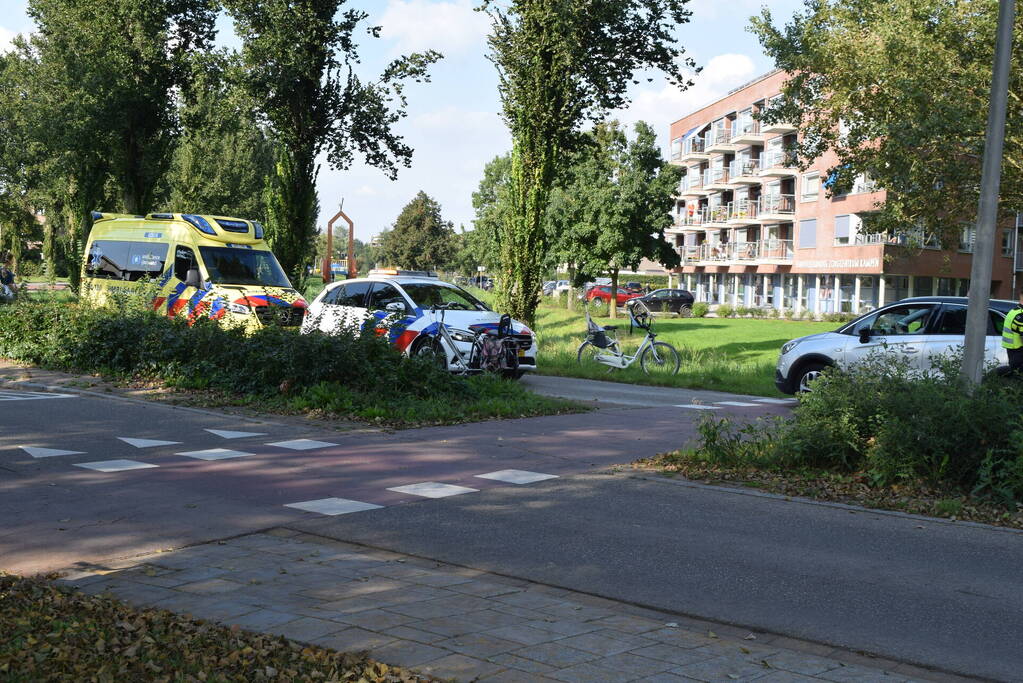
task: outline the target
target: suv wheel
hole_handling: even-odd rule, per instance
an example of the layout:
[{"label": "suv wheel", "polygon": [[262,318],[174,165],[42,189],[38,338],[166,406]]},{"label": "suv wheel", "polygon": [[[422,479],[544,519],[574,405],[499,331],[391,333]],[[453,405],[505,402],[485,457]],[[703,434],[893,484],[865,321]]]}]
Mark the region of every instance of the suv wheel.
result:
[{"label": "suv wheel", "polygon": [[819,377],[827,366],[821,363],[812,362],[801,367],[797,376],[796,393],[807,393],[812,391],[811,383]]}]

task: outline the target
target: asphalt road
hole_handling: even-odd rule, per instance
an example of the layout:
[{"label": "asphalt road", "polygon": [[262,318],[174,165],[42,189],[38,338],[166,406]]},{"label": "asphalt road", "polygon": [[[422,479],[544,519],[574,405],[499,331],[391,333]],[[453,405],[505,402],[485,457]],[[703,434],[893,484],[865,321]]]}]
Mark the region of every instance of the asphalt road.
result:
[{"label": "asphalt road", "polygon": [[[763,397],[748,396],[711,391],[637,385],[614,382],[539,375],[527,375],[520,380],[525,386],[538,393],[580,401],[649,407],[662,407],[683,404],[698,403],[711,405],[719,401],[757,402]],[[777,399],[782,402],[793,403],[793,399]]]}]

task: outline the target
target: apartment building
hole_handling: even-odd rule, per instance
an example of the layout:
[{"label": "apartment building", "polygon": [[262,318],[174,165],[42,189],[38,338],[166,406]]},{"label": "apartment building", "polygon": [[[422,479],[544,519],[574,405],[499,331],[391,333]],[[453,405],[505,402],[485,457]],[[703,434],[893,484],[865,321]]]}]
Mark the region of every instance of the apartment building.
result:
[{"label": "apartment building", "polygon": [[[878,235],[861,232],[863,218],[885,200],[885,192],[863,176],[842,195],[827,192],[828,172],[838,161],[830,152],[803,171],[796,168],[788,150],[798,137],[797,122],[761,123],[755,116],[778,96],[787,74],[777,69],[671,124],[671,162],[686,169],[677,194],[673,225],[667,232],[682,256],[682,267],[676,271],[682,285],[695,293],[698,301],[752,307],[769,307],[820,314],[835,312],[857,313],[913,295],[966,295],[969,287],[972,244],[972,231],[965,231],[958,250],[942,250],[923,234]],[[1013,298],[1023,261],[1015,256],[1020,227],[999,228],[1000,248],[996,248],[992,280],[992,297]]]}]

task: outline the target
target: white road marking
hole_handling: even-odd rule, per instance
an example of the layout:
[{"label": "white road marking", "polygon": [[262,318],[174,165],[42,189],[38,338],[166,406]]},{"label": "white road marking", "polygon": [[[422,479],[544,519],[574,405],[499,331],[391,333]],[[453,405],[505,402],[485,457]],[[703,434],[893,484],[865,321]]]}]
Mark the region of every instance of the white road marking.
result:
[{"label": "white road marking", "polygon": [[332,516],[381,508],[383,506],[341,498],[327,498],[284,505],[287,507],[320,514]]},{"label": "white road marking", "polygon": [[733,401],[719,401],[714,403],[718,405],[723,405],[741,407],[755,407],[759,405],[756,403]]},{"label": "white road marking", "polygon": [[792,398],[781,399],[777,398],[759,398],[754,400],[760,403],[764,403],[782,405],[788,405],[793,404],[798,402],[798,399]]},{"label": "white road marking", "polygon": [[73,394],[68,394],[41,392],[16,391],[0,390],[0,401],[33,400],[68,398],[73,398],[78,396]]},{"label": "white road marking", "polygon": [[270,446],[285,448],[293,450],[308,450],[324,448],[337,445],[338,444],[307,439],[298,439],[296,440],[285,441],[266,444]]},{"label": "white road marking", "polygon": [[211,461],[250,456],[255,455],[251,453],[227,449],[217,448],[197,451],[177,453],[178,455],[203,460]]},{"label": "white road marking", "polygon": [[434,482],[424,482],[415,484],[408,485],[390,488],[388,490],[400,493],[404,493],[429,498],[440,498],[478,491],[477,489]]},{"label": "white road marking", "polygon": [[527,484],[559,477],[553,475],[527,471],[512,469],[508,469],[474,476],[481,478],[516,484]]},{"label": "white road marking", "polygon": [[714,406],[701,404],[679,404],[674,407],[698,410],[718,410],[722,409],[718,406]]},{"label": "white road marking", "polygon": [[101,472],[108,473],[132,470],[152,468],[158,467],[157,465],[145,463],[128,459],[116,459],[118,460],[100,461],[85,463],[76,463],[75,466],[89,469]]},{"label": "white road marking", "polygon": [[254,436],[265,436],[267,433],[258,433],[239,431],[208,429],[203,430],[226,439],[233,439]]},{"label": "white road marking", "polygon": [[20,446],[20,448],[26,452],[34,458],[42,458],[71,455],[85,454],[83,452],[67,450],[51,449],[36,447],[32,447]]},{"label": "white road marking", "polygon": [[182,442],[145,439],[122,437],[116,437],[120,440],[137,448],[145,448],[180,444]]}]

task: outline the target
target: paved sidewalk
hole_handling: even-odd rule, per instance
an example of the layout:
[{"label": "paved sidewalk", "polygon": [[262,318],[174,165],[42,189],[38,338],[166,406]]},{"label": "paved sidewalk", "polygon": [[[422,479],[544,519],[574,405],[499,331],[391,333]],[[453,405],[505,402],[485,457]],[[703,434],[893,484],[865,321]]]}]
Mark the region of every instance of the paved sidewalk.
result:
[{"label": "paved sidewalk", "polygon": [[281,529],[218,542],[70,570],[63,581],[91,594],[106,592],[137,605],[152,606],[341,650],[369,650],[372,658],[444,678],[492,681],[760,681],[767,683],[810,681],[848,682],[925,680],[948,681],[966,680],[828,647],[648,610],[564,590]]}]

